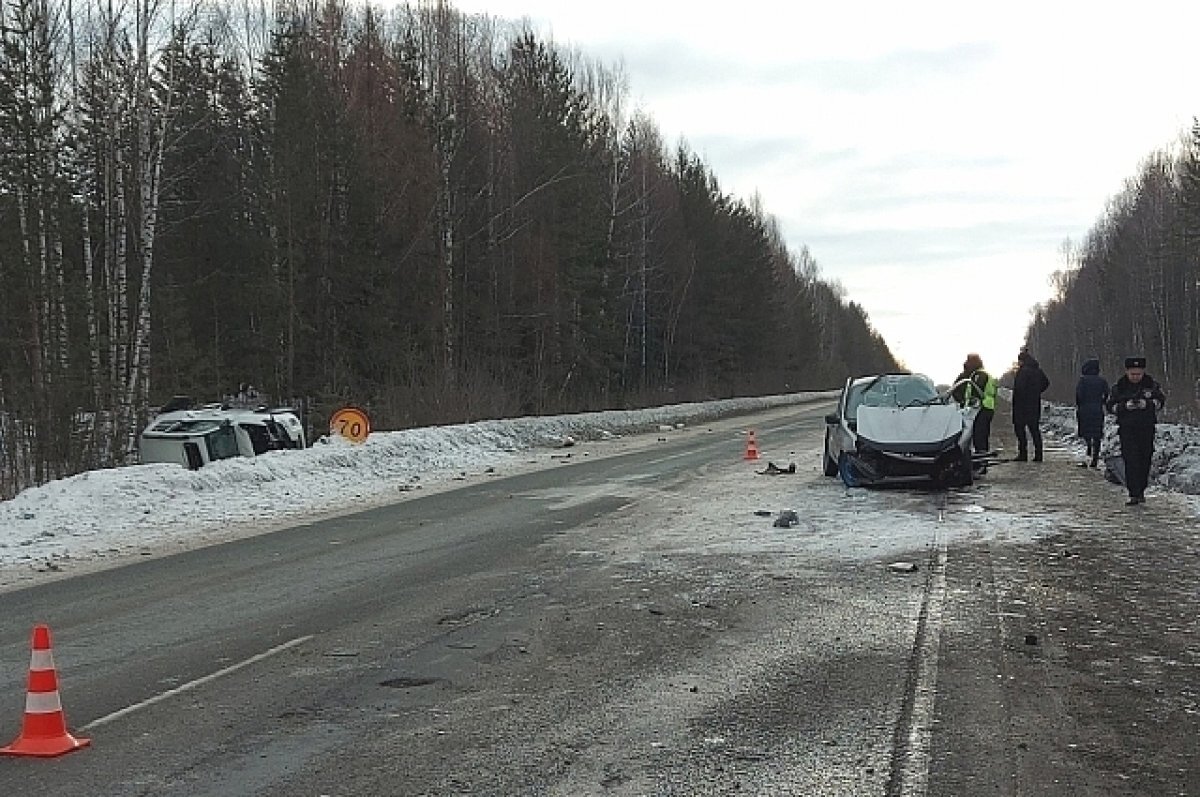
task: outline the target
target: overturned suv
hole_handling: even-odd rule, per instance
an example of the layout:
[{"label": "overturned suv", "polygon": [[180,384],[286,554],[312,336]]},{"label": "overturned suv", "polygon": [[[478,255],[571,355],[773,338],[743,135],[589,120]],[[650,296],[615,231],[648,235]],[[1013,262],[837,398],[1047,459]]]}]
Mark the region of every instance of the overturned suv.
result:
[{"label": "overturned suv", "polygon": [[836,412],[827,415],[823,460],[826,476],[840,476],[848,486],[868,486],[889,484],[928,483],[935,487],[967,486],[986,468],[986,461],[971,454],[972,427],[979,405],[959,406],[951,396],[951,390],[941,394],[927,376],[909,373],[889,373],[848,379],[840,395]]}]

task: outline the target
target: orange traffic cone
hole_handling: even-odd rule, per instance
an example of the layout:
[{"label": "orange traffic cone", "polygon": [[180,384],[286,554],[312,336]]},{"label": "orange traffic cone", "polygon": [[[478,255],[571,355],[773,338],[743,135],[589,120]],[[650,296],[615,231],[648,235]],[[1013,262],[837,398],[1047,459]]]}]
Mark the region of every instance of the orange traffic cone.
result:
[{"label": "orange traffic cone", "polygon": [[34,627],[26,704],[21,734],[13,743],[0,749],[0,755],[52,757],[64,754],[88,745],[91,739],[77,739],[68,733],[58,690],[58,681],[52,655],[49,628],[43,624]]},{"label": "orange traffic cone", "polygon": [[744,459],[748,461],[753,460],[758,460],[760,456],[756,439],[756,434],[754,430],[749,430],[748,435],[746,453],[745,451]]}]

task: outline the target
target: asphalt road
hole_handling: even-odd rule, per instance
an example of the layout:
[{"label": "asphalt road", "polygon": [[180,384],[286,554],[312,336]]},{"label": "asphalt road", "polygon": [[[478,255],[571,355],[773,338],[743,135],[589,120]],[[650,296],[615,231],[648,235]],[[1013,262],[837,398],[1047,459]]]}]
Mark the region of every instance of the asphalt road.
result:
[{"label": "asphalt road", "polygon": [[[1042,471],[1007,462],[970,491],[950,495],[850,492],[818,472],[823,406],[811,405],[674,432],[613,450],[583,447],[545,469],[505,478],[486,478],[370,511],[0,595],[0,744],[19,730],[31,625],[50,625],[68,723],[93,746],[56,759],[0,758],[0,794],[173,795],[1149,795],[1200,794],[1196,551],[1194,526],[1168,498],[1154,498],[1140,515],[1124,509],[1110,485],[1053,450]],[[777,528],[753,511],[789,506],[805,519],[796,528]],[[742,462],[742,429],[757,428],[765,460]],[[757,473],[766,460],[798,462],[798,473],[767,477]],[[901,558],[919,564],[917,573],[893,574],[886,566]]]}]

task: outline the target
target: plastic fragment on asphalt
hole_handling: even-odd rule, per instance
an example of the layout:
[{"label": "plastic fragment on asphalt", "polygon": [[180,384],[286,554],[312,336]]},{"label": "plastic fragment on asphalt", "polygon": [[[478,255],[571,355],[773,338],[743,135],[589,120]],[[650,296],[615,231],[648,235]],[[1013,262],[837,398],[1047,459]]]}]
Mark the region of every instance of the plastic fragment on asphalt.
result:
[{"label": "plastic fragment on asphalt", "polygon": [[774,522],[774,527],[790,528],[800,522],[798,514],[793,510],[783,510],[779,515]]}]

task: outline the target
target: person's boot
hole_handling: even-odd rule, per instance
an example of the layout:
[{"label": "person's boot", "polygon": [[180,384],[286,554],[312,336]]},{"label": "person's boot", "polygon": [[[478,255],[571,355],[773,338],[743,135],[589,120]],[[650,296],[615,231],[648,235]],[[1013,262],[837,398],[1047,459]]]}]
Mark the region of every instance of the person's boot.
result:
[{"label": "person's boot", "polygon": [[1097,450],[1093,453],[1092,458],[1090,462],[1090,467],[1094,468],[1098,467],[1098,460],[1099,452],[1097,446]]},{"label": "person's boot", "polygon": [[1043,462],[1043,455],[1041,450],[1036,450],[1032,462]]},{"label": "person's boot", "polygon": [[1019,451],[1017,455],[1013,461],[1020,462],[1024,462],[1028,461],[1027,451]]}]

